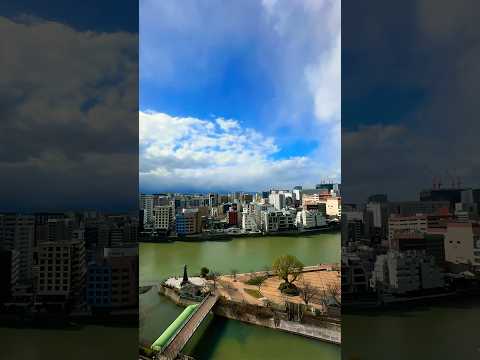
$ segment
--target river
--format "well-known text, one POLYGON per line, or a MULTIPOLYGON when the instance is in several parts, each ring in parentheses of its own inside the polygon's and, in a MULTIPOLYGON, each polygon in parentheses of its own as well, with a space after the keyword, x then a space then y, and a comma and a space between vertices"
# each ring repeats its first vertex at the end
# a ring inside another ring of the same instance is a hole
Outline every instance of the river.
POLYGON ((91 360, 114 359, 123 360, 138 359, 138 345, 137 340, 138 328, 110 327, 88 325, 77 329, 56 329, 0 328, 0 359, 25 360, 41 360, 62 358, 72 360, 91 360))
MULTIPOLYGON (((270 266, 276 257, 286 254, 296 255, 305 265, 339 262, 340 256, 340 233, 324 233, 306 236, 282 236, 247 238, 237 238, 229 241, 181 242, 140 245, 140 284, 158 280, 174 275, 182 276, 183 265, 187 264, 190 274, 199 273, 201 267, 205 266, 211 270, 227 273, 234 269, 243 272, 254 270, 260 270, 266 266, 270 266)), ((249 359, 268 359, 315 358, 325 360, 340 360, 340 347, 319 341, 218 317, 211 316, 201 327, 183 351, 199 360, 230 359, 234 360, 249 359)), ((166 299, 159 296, 152 290, 140 296, 140 339, 145 342, 153 342, 183 309, 166 299)))
POLYGON ((378 359, 401 360, 451 359, 474 360, 480 359, 480 342, 478 334, 480 327, 480 299, 444 300, 433 305, 423 305, 411 306, 389 310, 366 310, 356 314, 342 314, 342 355, 344 360, 357 360, 378 359))

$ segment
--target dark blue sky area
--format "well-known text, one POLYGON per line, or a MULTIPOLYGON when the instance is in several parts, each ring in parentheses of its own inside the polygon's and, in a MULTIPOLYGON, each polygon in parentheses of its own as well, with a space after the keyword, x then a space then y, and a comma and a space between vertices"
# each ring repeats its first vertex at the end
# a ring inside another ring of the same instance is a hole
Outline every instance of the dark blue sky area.
POLYGON ((103 1, 89 0, 76 1, 68 0, 61 0, 39 1, 31 0, 33 1, 6 1, 0 3, 0 15, 11 17, 15 17, 24 14, 59 22, 70 25, 78 30, 84 31, 89 30, 106 32, 125 31, 133 33, 138 33, 138 2, 127 0, 101 0, 103 1))

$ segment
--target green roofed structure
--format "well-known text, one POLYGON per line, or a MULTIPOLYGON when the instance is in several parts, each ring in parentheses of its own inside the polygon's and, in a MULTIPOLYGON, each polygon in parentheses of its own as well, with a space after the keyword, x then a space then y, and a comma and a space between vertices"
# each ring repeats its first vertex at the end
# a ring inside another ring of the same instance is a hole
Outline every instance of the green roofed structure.
POLYGON ((195 304, 196 305, 190 305, 186 307, 183 311, 167 328, 155 342, 151 345, 151 349, 155 351, 160 351, 168 344, 170 340, 185 323, 196 310, 199 305, 195 304))

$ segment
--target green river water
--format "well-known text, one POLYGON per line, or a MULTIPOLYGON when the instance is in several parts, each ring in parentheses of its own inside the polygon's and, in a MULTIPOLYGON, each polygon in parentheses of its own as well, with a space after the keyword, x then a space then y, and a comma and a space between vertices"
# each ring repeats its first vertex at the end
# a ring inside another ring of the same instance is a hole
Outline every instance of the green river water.
POLYGON ((429 359, 442 360, 458 359, 467 360, 480 360, 480 299, 462 299, 439 301, 432 305, 422 305, 410 306, 385 311, 373 310, 364 311, 360 314, 342 314, 342 357, 346 360, 375 360, 379 359, 398 360, 425 360, 429 359))
MULTIPOLYGON (((266 359, 316 359, 321 360, 340 359, 341 355, 344 360, 375 360, 480 359, 480 343, 478 332, 480 321, 480 300, 471 299, 462 301, 448 301, 429 306, 415 306, 393 311, 366 311, 356 315, 344 315, 342 322, 342 350, 337 346, 285 333, 212 316, 206 320, 185 348, 185 352, 192 355, 197 359, 245 360, 266 359)), ((153 342, 183 309, 152 291, 141 296, 140 329, 115 327, 87 326, 70 330, 53 330, 0 328, 0 359, 31 360, 47 360, 57 358, 80 360, 114 359, 119 360, 137 360, 138 337, 147 342, 153 342)), ((228 242, 153 244, 140 244, 141 282, 156 280, 174 274, 181 275, 183 264, 188 264, 191 272, 198 272, 201 266, 208 266, 217 271, 227 272, 233 268, 243 271, 261 268, 270 263, 276 256, 288 253, 296 255, 307 265, 323 262, 337 261, 340 255, 339 234, 323 234, 306 237, 283 237, 240 239, 228 242)))
MULTIPOLYGON (((324 233, 314 235, 293 237, 291 236, 279 237, 240 238, 222 242, 180 242, 156 244, 140 244, 140 284, 158 280, 174 275, 182 276, 183 265, 187 264, 190 274, 198 273, 204 265, 211 270, 227 273, 233 269, 243 272, 254 270, 260 270, 266 266, 270 266, 275 258, 281 255, 290 254, 297 256, 306 266, 322 263, 340 262, 340 233, 324 233)), ((183 351, 197 359, 230 359, 234 360, 265 359, 306 359, 335 360, 340 359, 340 347, 338 346, 240 322, 212 316, 203 323, 183 351)), ((140 296, 140 325, 139 334, 141 341, 146 343, 153 342, 161 333, 178 315, 183 309, 152 291, 140 296)))
POLYGON ((0 328, 0 359, 10 360, 43 360, 58 359, 81 360, 98 360, 111 359, 134 360, 138 359, 138 344, 136 340, 138 336, 138 328, 113 327, 95 326, 88 325, 78 329, 67 330, 59 329, 24 329, 0 328))

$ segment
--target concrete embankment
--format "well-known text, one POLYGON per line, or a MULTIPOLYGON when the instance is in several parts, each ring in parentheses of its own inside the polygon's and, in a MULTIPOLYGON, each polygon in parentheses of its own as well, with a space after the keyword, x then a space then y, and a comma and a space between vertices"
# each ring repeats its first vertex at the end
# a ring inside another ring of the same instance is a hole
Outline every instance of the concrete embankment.
POLYGON ((269 317, 267 317, 270 310, 265 309, 264 307, 248 305, 225 301, 217 303, 213 310, 216 315, 225 317, 230 319, 283 331, 311 338, 336 344, 341 344, 341 326, 338 324, 324 322, 320 325, 313 325, 286 320, 282 314, 274 313, 269 317))
POLYGON ((194 301, 182 298, 179 295, 176 291, 165 286, 159 285, 158 288, 158 293, 162 295, 167 297, 178 305, 185 307, 193 304, 197 304, 199 303, 194 301))
MULTIPOLYGON (((320 322, 314 325, 287 320, 285 314, 263 306, 259 306, 235 302, 223 299, 217 303, 213 309, 214 314, 234 320, 287 332, 335 344, 341 344, 341 325, 329 322, 320 322)), ((175 290, 162 286, 158 286, 159 294, 167 297, 177 304, 183 306, 187 306, 196 302, 181 298, 175 290)))
POLYGON ((208 233, 207 232, 191 235, 169 236, 164 236, 153 239, 142 237, 139 242, 152 243, 160 243, 180 241, 185 242, 219 241, 230 241, 236 238, 255 238, 268 236, 269 237, 273 237, 277 236, 281 237, 290 236, 292 237, 313 235, 328 232, 338 232, 339 228, 335 226, 324 226, 319 228, 304 230, 295 230, 265 233, 259 232, 252 233, 232 232, 208 233))

